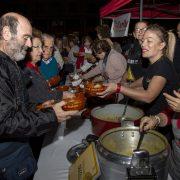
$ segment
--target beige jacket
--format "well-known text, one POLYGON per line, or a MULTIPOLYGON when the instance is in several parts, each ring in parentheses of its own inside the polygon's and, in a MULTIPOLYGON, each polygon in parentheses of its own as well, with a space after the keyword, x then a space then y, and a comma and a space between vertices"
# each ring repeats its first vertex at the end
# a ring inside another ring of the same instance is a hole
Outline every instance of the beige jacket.
MULTIPOLYGON (((121 81, 122 77, 125 72, 127 67, 127 63, 126 60, 123 55, 112 49, 109 54, 107 60, 107 61, 105 69, 105 73, 108 79, 108 82, 112 82, 119 83, 121 81)), ((88 79, 97 75, 101 74, 103 77, 103 62, 104 61, 100 60, 98 65, 93 69, 84 75, 83 74, 83 79, 88 79)))

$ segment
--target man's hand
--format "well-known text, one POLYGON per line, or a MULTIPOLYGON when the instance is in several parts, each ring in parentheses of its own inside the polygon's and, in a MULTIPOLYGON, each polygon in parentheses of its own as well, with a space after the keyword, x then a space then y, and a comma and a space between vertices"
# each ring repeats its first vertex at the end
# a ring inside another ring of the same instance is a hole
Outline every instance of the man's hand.
POLYGON ((172 96, 166 93, 163 93, 164 97, 165 96, 168 103, 171 108, 176 112, 180 112, 180 93, 176 91, 173 91, 175 96, 175 97, 172 96))
POLYGON ((154 116, 150 117, 146 116, 142 118, 141 121, 140 125, 140 129, 141 133, 143 131, 152 130, 150 129, 155 129, 157 125, 158 122, 157 121, 155 118, 152 117, 154 116))
POLYGON ((36 109, 39 110, 52 107, 55 102, 55 100, 49 100, 47 101, 46 101, 43 103, 36 106, 36 109))
POLYGON ((59 123, 66 120, 72 118, 70 117, 75 115, 80 111, 64 111, 62 108, 66 103, 63 101, 60 102, 53 105, 53 108, 57 117, 59 123))
POLYGON ((47 108, 52 107, 55 102, 55 100, 47 100, 49 101, 44 101, 46 102, 42 103, 42 108, 47 108))
POLYGON ((105 84, 103 85, 107 87, 106 90, 100 93, 97 93, 98 96, 102 98, 108 95, 115 93, 117 88, 117 84, 115 83, 107 83, 109 84, 105 84))

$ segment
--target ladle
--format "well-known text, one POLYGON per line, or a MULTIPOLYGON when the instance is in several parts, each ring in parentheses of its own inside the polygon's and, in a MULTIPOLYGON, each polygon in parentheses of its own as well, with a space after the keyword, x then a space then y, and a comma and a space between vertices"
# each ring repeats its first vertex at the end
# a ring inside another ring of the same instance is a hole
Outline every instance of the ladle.
POLYGON ((140 131, 140 136, 136 150, 139 150, 143 140, 145 132, 143 130, 141 133, 140 131))
POLYGON ((123 112, 121 119, 122 121, 126 120, 125 114, 126 114, 127 107, 129 99, 129 97, 127 97, 126 101, 123 112))

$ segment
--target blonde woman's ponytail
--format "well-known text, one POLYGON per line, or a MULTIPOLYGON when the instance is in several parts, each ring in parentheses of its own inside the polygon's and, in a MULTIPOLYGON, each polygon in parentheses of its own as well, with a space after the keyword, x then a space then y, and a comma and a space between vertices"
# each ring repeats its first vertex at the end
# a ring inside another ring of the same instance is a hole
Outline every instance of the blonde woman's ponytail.
POLYGON ((173 32, 169 31, 168 34, 168 42, 166 52, 166 56, 172 61, 173 61, 174 55, 175 46, 176 42, 176 38, 173 32))

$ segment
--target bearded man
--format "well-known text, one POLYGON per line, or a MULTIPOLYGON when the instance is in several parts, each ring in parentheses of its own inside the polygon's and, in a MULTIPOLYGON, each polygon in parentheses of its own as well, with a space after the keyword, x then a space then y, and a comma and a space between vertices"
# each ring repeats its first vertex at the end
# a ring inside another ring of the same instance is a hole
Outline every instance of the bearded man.
POLYGON ((27 49, 31 46, 31 42, 32 28, 30 22, 24 17, 16 13, 7 13, 0 18, 0 113, 0 180, 22 180, 29 179, 35 172, 37 168, 36 162, 33 156, 30 148, 28 144, 28 137, 41 135, 44 133, 49 132, 52 127, 57 125, 58 122, 61 122, 69 118, 73 115, 77 113, 77 111, 63 111, 62 107, 66 102, 61 102, 51 106, 52 107, 42 111, 36 109, 36 105, 29 103, 28 94, 24 82, 23 75, 20 69, 17 65, 17 61, 23 60, 26 54, 27 49))

